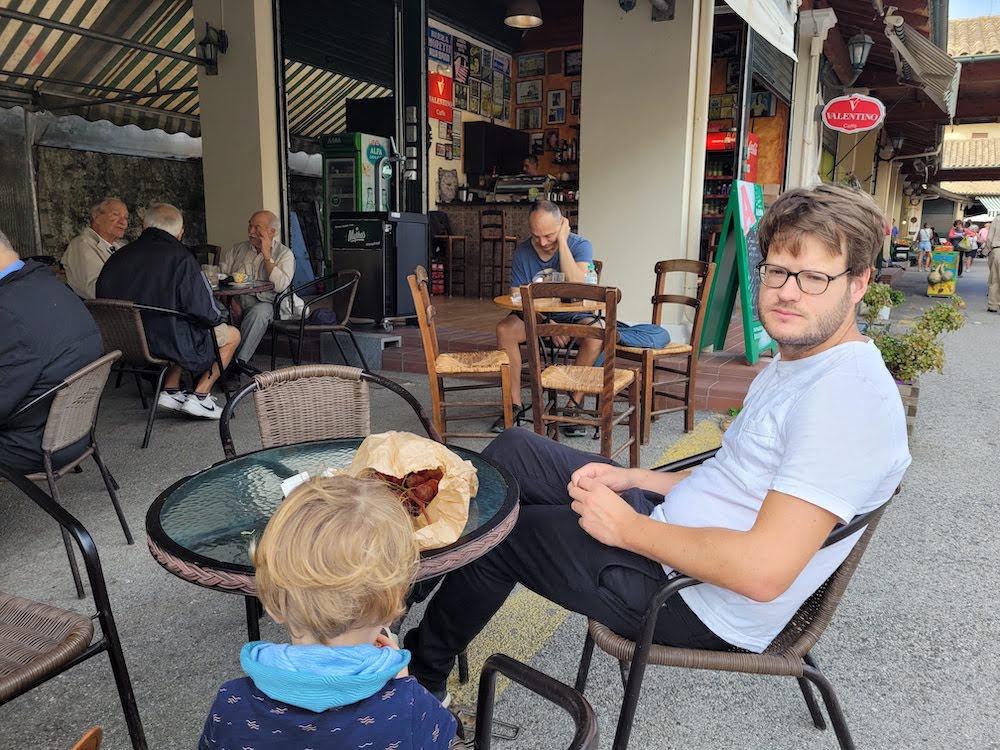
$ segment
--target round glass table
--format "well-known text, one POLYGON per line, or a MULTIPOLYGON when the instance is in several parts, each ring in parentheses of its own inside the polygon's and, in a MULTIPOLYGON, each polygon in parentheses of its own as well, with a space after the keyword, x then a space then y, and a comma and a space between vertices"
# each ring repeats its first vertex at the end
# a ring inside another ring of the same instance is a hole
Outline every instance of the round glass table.
MULTIPOLYGON (((248 629, 256 640, 258 608, 253 568, 247 555, 250 540, 261 533, 283 498, 280 482, 304 471, 315 475, 328 468, 346 468, 350 464, 362 438, 328 440, 264 449, 221 462, 178 481, 162 492, 150 506, 146 519, 147 540, 151 554, 166 570, 196 585, 247 597, 248 629)), ((478 471, 479 491, 471 500, 467 524, 460 538, 448 546, 422 552, 417 581, 431 578, 460 567, 485 554, 509 533, 517 518, 519 493, 516 481, 508 472, 472 450, 448 446, 462 458, 471 461, 478 471)))

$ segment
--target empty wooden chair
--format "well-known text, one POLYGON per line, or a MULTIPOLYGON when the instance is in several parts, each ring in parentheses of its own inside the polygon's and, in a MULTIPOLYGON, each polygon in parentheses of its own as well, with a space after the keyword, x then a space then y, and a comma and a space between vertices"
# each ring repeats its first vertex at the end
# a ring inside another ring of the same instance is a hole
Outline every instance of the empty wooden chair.
POLYGON ((485 209, 480 212, 480 240, 479 247, 480 259, 479 298, 490 299, 510 292, 510 275, 513 253, 518 241, 517 237, 507 234, 506 215, 501 209, 485 209))

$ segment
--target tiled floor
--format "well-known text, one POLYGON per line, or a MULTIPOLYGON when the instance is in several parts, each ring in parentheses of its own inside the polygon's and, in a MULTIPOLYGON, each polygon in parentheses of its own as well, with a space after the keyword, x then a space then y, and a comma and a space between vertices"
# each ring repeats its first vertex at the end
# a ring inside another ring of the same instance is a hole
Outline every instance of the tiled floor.
MULTIPOLYGON (((704 352, 700 357, 696 387, 697 408, 718 411, 741 406, 751 381, 770 360, 766 357, 753 366, 748 365, 743 354, 742 326, 738 317, 734 316, 727 338, 725 350, 721 352, 704 352)), ((465 351, 496 348, 495 326, 508 312, 490 301, 464 297, 437 297, 432 298, 436 311, 438 340, 441 351, 465 351)), ((396 326, 392 333, 401 337, 403 346, 387 348, 383 352, 383 369, 390 371, 411 372, 427 372, 419 329, 415 324, 411 326, 396 326)))

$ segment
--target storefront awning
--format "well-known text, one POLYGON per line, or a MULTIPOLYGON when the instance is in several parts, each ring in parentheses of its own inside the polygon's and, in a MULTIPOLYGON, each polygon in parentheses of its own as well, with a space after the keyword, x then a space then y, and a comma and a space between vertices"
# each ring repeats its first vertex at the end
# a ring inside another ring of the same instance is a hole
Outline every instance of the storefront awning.
POLYGON ((797 0, 726 0, 727 4, 755 31, 766 39, 776 48, 797 62, 797 56, 795 50, 795 26, 798 4, 797 0))
POLYGON ((960 74, 960 68, 957 62, 914 28, 906 23, 901 16, 889 13, 884 16, 885 33, 890 43, 896 64, 897 74, 902 82, 918 85, 949 118, 954 118, 957 103, 960 74))
MULTIPOLYGON (((200 136, 197 68, 193 62, 74 34, 69 31, 16 20, 1 19, 0 24, 0 106, 20 105, 58 115, 76 114, 92 121, 106 120, 118 125, 136 125, 143 129, 200 136)), ((19 12, 192 57, 198 55, 191 0, 155 0, 123 3, 110 0, 62 0, 58 5, 44 0, 27 0, 16 4, 19 12)), ((359 81, 322 68, 285 59, 288 130, 291 136, 313 138, 320 134, 341 131, 346 126, 346 100, 389 96, 391 92, 380 85, 359 81)), ((9 0, 0 0, 1 7, 9 0)))
POLYGON ((980 196, 976 199, 985 207, 987 212, 991 217, 1000 214, 1000 197, 996 196, 980 196))

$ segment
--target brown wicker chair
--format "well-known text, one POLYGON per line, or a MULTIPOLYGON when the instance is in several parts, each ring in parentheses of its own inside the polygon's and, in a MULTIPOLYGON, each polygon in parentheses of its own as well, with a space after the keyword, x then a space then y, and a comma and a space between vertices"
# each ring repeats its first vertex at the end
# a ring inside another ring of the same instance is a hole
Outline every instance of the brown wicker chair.
POLYGON ((226 458, 233 458, 237 456, 230 429, 232 411, 240 400, 253 392, 262 445, 266 448, 325 439, 366 436, 370 434, 369 384, 373 383, 394 392, 410 405, 429 437, 439 442, 444 442, 416 399, 396 383, 379 375, 356 368, 338 365, 305 365, 272 371, 255 376, 251 382, 237 393, 224 409, 220 422, 220 435, 226 458))
MULTIPOLYGON (((122 354, 118 351, 113 351, 72 374, 55 387, 37 397, 13 413, 7 421, 13 422, 29 410, 48 404, 48 413, 42 440, 42 452, 44 471, 30 474, 26 477, 33 481, 46 481, 52 498, 59 504, 61 500, 57 488, 57 481, 81 465, 85 459, 92 456, 99 469, 128 544, 133 544, 133 537, 120 506, 116 492, 117 484, 104 463, 95 438, 96 423, 101 398, 113 365, 122 354), (77 458, 57 467, 53 461, 54 455, 84 439, 88 439, 87 447, 77 458)), ((84 589, 68 532, 63 528, 62 535, 78 597, 84 598, 84 589)))
MULTIPOLYGON (((828 547, 864 529, 862 535, 840 567, 803 604, 790 621, 763 653, 757 654, 736 649, 726 652, 678 648, 653 644, 652 639, 659 611, 670 596, 701 581, 680 574, 668 580, 651 598, 642 621, 639 640, 635 641, 622 637, 600 622, 590 619, 575 686, 580 692, 584 692, 594 645, 619 660, 625 692, 612 750, 626 750, 647 664, 763 675, 787 676, 796 678, 815 726, 825 730, 826 724, 809 683, 818 688, 831 719, 841 750, 851 750, 855 747, 841 707, 832 686, 810 653, 830 622, 888 503, 881 506, 835 528, 822 547, 828 547)), ((679 471, 693 467, 715 455, 717 449, 656 468, 665 471, 679 471)))
POLYGON ((436 311, 430 301, 429 282, 426 269, 418 265, 414 273, 407 277, 417 314, 421 335, 431 394, 432 414, 435 426, 445 440, 452 437, 493 438, 493 433, 448 431, 447 422, 496 417, 497 411, 482 412, 483 406, 499 406, 507 429, 513 425, 512 389, 509 360, 505 352, 498 350, 440 353, 435 322, 436 311), (447 394, 454 392, 497 387, 496 380, 499 376, 500 401, 483 402, 471 401, 447 401, 447 394), (492 382, 447 386, 445 377, 466 380, 488 380, 492 382), (461 408, 463 413, 448 415, 448 409, 461 408))
POLYGON ((368 371, 368 366, 354 333, 348 326, 361 274, 355 270, 342 270, 334 274, 306 283, 294 289, 290 288, 274 299, 274 319, 271 325, 271 370, 275 370, 277 351, 276 346, 278 333, 283 334, 288 339, 290 354, 295 365, 301 364, 302 349, 305 338, 310 335, 318 336, 329 332, 345 363, 350 364, 336 333, 346 333, 352 342, 362 368, 368 371), (299 319, 280 320, 280 309, 283 301, 295 294, 302 296, 313 290, 324 289, 330 289, 308 297, 305 310, 299 319), (336 316, 337 324, 317 324, 308 322, 308 315, 320 308, 330 309, 336 316))
POLYGON ((9 481, 53 519, 73 538, 83 557, 97 612, 91 617, 74 612, 0 592, 0 706, 76 665, 103 651, 107 651, 134 750, 146 750, 147 746, 111 607, 98 553, 92 538, 79 521, 25 477, 0 463, 0 477, 9 481), (99 622, 101 637, 94 639, 94 619, 99 622))
POLYGON ((629 449, 630 467, 637 467, 639 460, 639 393, 637 373, 632 369, 615 368, 616 306, 621 294, 617 288, 582 284, 545 282, 521 287, 532 394, 533 423, 536 433, 558 439, 560 423, 591 426, 599 429, 601 455, 612 459, 629 449), (543 368, 542 344, 538 339, 564 336, 577 339, 598 337, 603 343, 603 364, 595 367, 564 364, 551 364, 543 368), (540 321, 539 306, 536 302, 554 298, 571 298, 604 303, 604 327, 580 323, 552 323, 540 321), (598 397, 597 408, 591 409, 574 406, 559 407, 557 400, 559 392, 570 393, 577 391, 598 397), (628 424, 629 438, 616 448, 612 446, 614 426, 628 424), (614 404, 621 403, 624 398, 624 408, 616 412, 614 404), (547 394, 548 402, 543 402, 543 394, 547 394))
POLYGON ((72 750, 99 750, 103 740, 103 730, 99 727, 95 727, 90 730, 73 746, 72 750))
POLYGON ((680 343, 657 349, 633 347, 618 345, 616 353, 619 358, 640 363, 639 375, 641 384, 642 424, 641 436, 643 444, 649 441, 652 417, 677 411, 685 411, 685 431, 691 431, 694 426, 695 401, 694 396, 700 347, 696 345, 700 339, 716 264, 690 260, 666 260, 655 264, 656 279, 653 298, 652 324, 661 326, 663 307, 669 304, 678 304, 695 309, 690 344, 680 343), (668 274, 695 274, 697 278, 697 296, 665 293, 668 274), (656 408, 657 398, 670 400, 676 404, 660 410, 656 408), (671 362, 675 357, 684 357, 685 364, 679 367, 671 362), (666 380, 657 380, 661 373, 667 373, 666 380), (681 388, 681 396, 675 392, 681 388))
MULTIPOLYGON (((130 373, 134 375, 142 407, 148 411, 145 433, 141 447, 145 450, 149 443, 157 408, 157 398, 171 362, 154 356, 150 353, 140 313, 169 315, 187 320, 194 328, 202 325, 193 318, 180 311, 135 303, 129 300, 107 299, 84 300, 84 302, 100 329, 106 353, 118 349, 122 356, 117 368, 120 373, 130 373), (147 401, 142 382, 142 375, 155 375, 157 379, 151 398, 147 401)), ((215 336, 210 335, 215 361, 220 369, 219 382, 228 401, 231 394, 215 336)))

